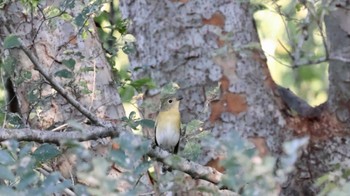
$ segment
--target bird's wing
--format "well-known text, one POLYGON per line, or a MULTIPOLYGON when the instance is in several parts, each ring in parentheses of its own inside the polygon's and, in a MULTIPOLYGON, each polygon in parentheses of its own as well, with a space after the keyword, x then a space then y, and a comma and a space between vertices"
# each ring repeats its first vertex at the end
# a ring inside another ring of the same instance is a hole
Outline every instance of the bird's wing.
POLYGON ((157 116, 155 123, 154 132, 155 143, 158 147, 159 145, 157 141, 156 133, 157 129, 157 123, 158 119, 157 121, 158 118, 157 116))
POLYGON ((179 139, 174 149, 174 154, 177 154, 179 146, 180 139, 179 139))

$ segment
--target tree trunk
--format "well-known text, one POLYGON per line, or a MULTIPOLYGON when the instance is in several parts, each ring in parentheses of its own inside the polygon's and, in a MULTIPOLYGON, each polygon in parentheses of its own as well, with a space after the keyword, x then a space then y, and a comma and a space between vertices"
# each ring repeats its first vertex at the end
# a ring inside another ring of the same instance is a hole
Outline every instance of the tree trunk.
MULTIPOLYGON (((330 98, 328 103, 316 108, 312 108, 289 91, 276 85, 272 79, 266 64, 266 59, 262 52, 253 19, 250 4, 231 1, 146 1, 139 1, 123 0, 121 4, 121 9, 124 16, 132 21, 130 28, 131 32, 137 39, 136 53, 130 58, 132 68, 143 66, 139 71, 134 73, 134 77, 139 78, 146 76, 152 77, 160 87, 169 82, 177 82, 185 96, 181 109, 184 123, 194 119, 202 120, 212 125, 212 132, 220 141, 226 138, 228 132, 238 131, 242 135, 253 140, 262 140, 266 145, 269 152, 279 160, 283 154, 282 146, 285 141, 306 136, 310 137, 308 146, 302 153, 287 181, 282 184, 281 195, 315 194, 316 190, 312 185, 318 177, 331 169, 334 158, 337 162, 347 159, 348 146, 347 141, 348 135, 346 131, 339 132, 349 119, 349 112, 347 108, 349 96, 346 63, 330 61, 330 98), (208 95, 212 88, 220 85, 220 97, 213 99, 208 95), (298 115, 290 115, 289 109, 297 110, 298 115), (209 102, 210 110, 206 108, 209 102), (342 66, 333 66, 338 63, 342 66)), ((335 50, 339 47, 348 46, 347 34, 341 33, 341 37, 333 35, 330 40, 331 50, 335 50)), ((205 148, 201 162, 206 163, 210 160, 216 159, 218 154, 211 149, 205 148)), ((328 34, 335 34, 342 30, 338 28, 327 26, 328 34)), ((339 27, 339 21, 332 21, 325 24, 339 27)), ((160 90, 151 92, 151 95, 157 94, 160 90)), ((341 21, 347 21, 340 16, 341 21)))
MULTIPOLYGON (((57 81, 59 85, 64 87, 64 93, 70 95, 84 107, 99 118, 104 120, 119 119, 124 116, 124 109, 112 76, 111 68, 104 55, 91 15, 82 10, 87 7, 75 0, 74 10, 68 5, 60 4, 61 1, 49 1, 41 2, 38 6, 22 5, 19 0, 5 5, 1 14, 0 23, 4 25, 0 27, 2 39, 12 34, 17 35, 26 49, 37 59, 40 67, 49 75, 49 79, 38 72, 38 68, 21 49, 13 49, 0 52, 4 61, 5 79, 12 89, 14 93, 8 100, 14 104, 18 110, 10 111, 19 113, 22 119, 22 125, 34 129, 62 131, 71 130, 70 122, 74 125, 80 124, 81 128, 86 127, 83 125, 97 123, 92 121, 87 122, 87 116, 82 114, 80 110, 72 105, 61 93, 54 90, 50 78, 57 81), (76 21, 76 27, 71 20, 81 17, 80 21, 76 21), (28 13, 22 11, 28 9, 28 13), (59 12, 49 12, 55 10, 59 12)), ((73 153, 64 153, 54 162, 53 167, 61 171, 62 175, 67 178, 71 178, 75 173, 75 164, 79 158, 73 153)), ((102 149, 100 143, 105 144, 107 140, 99 140, 85 143, 87 147, 91 147, 100 154, 106 154, 106 149, 104 145, 102 149)))
MULTIPOLYGON (((38 60, 40 64, 49 75, 63 86, 67 92, 83 105, 100 118, 118 119, 124 116, 124 110, 119 96, 113 83, 111 69, 105 57, 95 29, 93 21, 88 13, 82 12, 84 6, 76 2, 74 9, 60 1, 48 1, 40 3, 37 7, 28 5, 24 6, 19 2, 6 4, 0 20, 1 24, 2 39, 11 34, 19 36, 23 44, 38 60), (82 20, 76 22, 76 27, 71 21, 80 15, 82 20), (61 7, 61 12, 52 12, 56 9, 61 7), (68 15, 70 19, 64 18, 68 15), (22 12, 27 9, 27 13, 22 12)), ((2 51, 4 62, 14 60, 14 64, 6 70, 6 80, 11 81, 14 88, 23 122, 33 128, 40 129, 54 128, 68 121, 83 122, 86 118, 82 114, 53 89, 36 69, 27 56, 19 49, 12 49, 9 53, 2 51)))

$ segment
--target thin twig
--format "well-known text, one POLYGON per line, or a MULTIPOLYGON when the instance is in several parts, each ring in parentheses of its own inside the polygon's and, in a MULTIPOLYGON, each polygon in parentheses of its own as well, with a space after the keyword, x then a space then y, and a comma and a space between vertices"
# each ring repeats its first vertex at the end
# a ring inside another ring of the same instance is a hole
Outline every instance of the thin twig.
POLYGON ((98 125, 102 125, 102 122, 92 113, 83 106, 60 85, 55 79, 48 74, 40 64, 37 59, 33 56, 31 52, 22 45, 21 44, 20 49, 24 52, 34 65, 36 70, 40 72, 40 73, 51 85, 58 93, 62 96, 73 106, 91 121, 95 124, 98 125))
POLYGON ((36 33, 35 33, 32 41, 32 45, 34 45, 35 39, 36 41, 37 35, 38 35, 41 28, 45 21, 50 20, 54 18, 58 17, 62 15, 66 12, 66 9, 65 9, 56 15, 48 18, 47 19, 43 11, 39 5, 37 7, 40 13, 42 14, 43 18, 43 19, 37 29, 36 33))
POLYGON ((288 54, 291 58, 293 61, 293 57, 292 54, 285 46, 279 39, 277 40, 278 42, 282 47, 288 54))
POLYGON ((90 109, 94 106, 93 105, 95 99, 96 93, 95 95, 96 81, 96 71, 97 73, 96 67, 96 63, 94 60, 93 67, 93 79, 92 90, 91 97, 91 101, 89 109, 90 112, 92 110, 90 109))
MULTIPOLYGON (((276 1, 273 1, 274 6, 275 5, 277 12, 280 16, 286 31, 287 35, 289 41, 292 41, 290 33, 285 20, 283 17, 283 16, 286 17, 287 19, 287 17, 283 15, 285 14, 282 13, 280 5, 278 5, 276 1)), ((289 51, 287 49, 286 51, 288 51, 288 55, 289 54, 291 55, 289 51)), ((294 49, 293 44, 291 44, 293 49, 294 49)))
POLYGON ((138 194, 138 196, 152 195, 156 194, 155 193, 153 190, 152 192, 142 193, 138 194))
MULTIPOLYGON (((50 172, 43 168, 37 168, 36 170, 46 176, 47 176, 51 173, 50 172)), ((69 196, 76 196, 76 195, 73 191, 68 188, 65 188, 64 191, 64 193, 68 195, 69 196)), ((60 184, 61 182, 62 181, 65 179, 59 179, 60 184)))
POLYGON ((51 130, 52 131, 54 132, 59 130, 64 129, 69 126, 68 125, 67 123, 64 124, 59 126, 51 130))

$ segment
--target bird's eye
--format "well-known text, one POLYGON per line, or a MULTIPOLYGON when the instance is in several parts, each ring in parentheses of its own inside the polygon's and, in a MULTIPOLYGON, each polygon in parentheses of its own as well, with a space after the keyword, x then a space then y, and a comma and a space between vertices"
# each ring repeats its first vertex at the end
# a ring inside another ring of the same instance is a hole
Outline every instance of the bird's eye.
POLYGON ((170 99, 169 98, 168 103, 172 103, 174 101, 170 99))

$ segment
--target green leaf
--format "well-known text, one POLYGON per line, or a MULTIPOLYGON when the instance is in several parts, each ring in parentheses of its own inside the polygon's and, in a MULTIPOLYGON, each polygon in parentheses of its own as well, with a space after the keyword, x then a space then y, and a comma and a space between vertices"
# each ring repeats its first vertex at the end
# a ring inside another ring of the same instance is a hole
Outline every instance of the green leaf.
POLYGON ((13 181, 15 180, 15 177, 13 173, 7 168, 1 165, 0 166, 0 179, 8 180, 13 181))
POLYGON ((87 188, 88 187, 77 183, 76 184, 74 187, 72 187, 75 194, 78 195, 89 195, 92 194, 88 192, 87 188))
POLYGON ((81 36, 83 40, 86 40, 88 37, 88 31, 86 30, 82 30, 81 32, 81 36))
POLYGON ((110 153, 111 158, 115 163, 116 161, 116 164, 122 167, 127 168, 131 166, 131 164, 126 163, 126 160, 129 159, 125 153, 124 151, 120 150, 112 150, 110 153))
POLYGON ((22 127, 23 123, 22 119, 21 118, 18 113, 9 113, 8 115, 7 122, 13 126, 13 127, 18 128, 22 127))
POLYGON ((135 71, 137 71, 143 69, 143 67, 142 66, 138 66, 132 69, 135 71))
POLYGON ((115 26, 117 30, 117 31, 121 33, 123 35, 127 32, 127 28, 128 22, 127 24, 127 19, 125 19, 117 18, 115 25, 117 26, 115 26))
POLYGON ((333 183, 330 183, 326 184, 321 193, 323 195, 324 194, 325 195, 329 195, 326 193, 328 193, 337 187, 337 185, 336 184, 332 182, 333 183))
POLYGON ((81 14, 79 14, 75 19, 75 24, 79 27, 80 27, 84 24, 85 20, 85 16, 84 16, 81 14))
POLYGON ((63 70, 60 70, 56 72, 55 73, 54 75, 59 77, 66 78, 73 78, 73 73, 70 71, 66 69, 61 69, 63 70))
POLYGON ((146 172, 150 166, 150 162, 143 162, 137 166, 134 170, 133 173, 136 175, 140 175, 146 172))
POLYGON ((74 18, 70 15, 71 14, 65 13, 61 15, 61 18, 66 21, 70 21, 74 18))
POLYGON ((135 89, 139 91, 139 89, 140 91, 142 87, 145 86, 150 89, 153 88, 155 88, 156 85, 155 84, 151 78, 142 78, 131 82, 130 85, 134 87, 135 89))
MULTIPOLYGON (((45 191, 45 195, 56 195, 53 193, 59 193, 63 191, 66 188, 71 185, 71 182, 68 180, 64 180, 60 182, 60 176, 61 176, 59 172, 53 172, 46 177, 42 183, 42 187, 43 187, 45 191)), ((38 194, 40 194, 39 192, 38 194)))
POLYGON ((191 140, 187 142, 183 151, 181 152, 182 156, 188 159, 193 161, 197 161, 197 160, 202 152, 201 149, 201 145, 196 141, 191 141, 191 140))
POLYGON ((329 174, 326 174, 322 176, 317 179, 315 183, 316 186, 320 186, 327 182, 329 179, 329 174))
POLYGON ((186 126, 186 133, 189 134, 196 133, 194 132, 199 131, 201 126, 202 126, 203 122, 199 120, 194 119, 196 120, 191 120, 186 126))
POLYGON ((129 119, 125 116, 124 115, 121 119, 122 121, 127 122, 128 122, 129 119))
POLYGON ((24 81, 29 80, 31 79, 32 75, 32 73, 30 71, 25 70, 21 71, 20 76, 21 77, 16 77, 14 81, 15 81, 15 84, 22 84, 24 81))
POLYGON ((30 103, 33 103, 37 101, 38 99, 39 101, 38 92, 39 91, 37 91, 33 89, 34 90, 29 91, 27 94, 27 98, 30 103))
POLYGON ((142 127, 154 128, 155 126, 155 121, 148 119, 144 119, 140 120, 140 123, 142 127))
POLYGON ((22 177, 20 181, 17 185, 16 187, 18 190, 22 190, 33 184, 38 181, 38 177, 36 173, 33 171, 31 171, 27 173, 23 176, 22 177))
POLYGON ((94 71, 94 68, 92 67, 82 67, 84 68, 80 68, 80 72, 89 72, 94 71))
POLYGON ((81 88, 81 93, 84 94, 89 94, 93 92, 90 90, 89 91, 88 84, 86 81, 81 81, 80 80, 79 85, 81 88))
POLYGON ((135 48, 133 44, 132 43, 128 43, 122 47, 122 51, 127 54, 132 54, 135 50, 135 48))
POLYGON ((150 144, 149 141, 143 140, 140 138, 136 138, 130 133, 123 133, 119 138, 115 140, 120 146, 120 149, 122 149, 126 151, 129 158, 136 161, 137 160, 141 159, 141 157, 147 153, 147 149, 150 144), (134 142, 129 142, 132 141, 134 142))
POLYGON ((131 120, 135 119, 136 113, 137 112, 134 111, 130 112, 129 117, 130 121, 131 120))
POLYGON ((251 149, 247 149, 243 152, 247 157, 251 158, 256 155, 256 150, 253 148, 249 148, 251 149))
POLYGON ((14 163, 15 161, 9 152, 5 150, 0 150, 0 164, 5 165, 9 165, 14 163))
POLYGON ((17 140, 9 139, 11 140, 7 140, 6 144, 3 144, 5 145, 1 147, 5 148, 6 145, 6 147, 8 151, 8 153, 9 151, 11 155, 14 156, 15 160, 16 155, 14 155, 15 153, 13 152, 17 152, 17 150, 19 147, 19 142, 17 140))
POLYGON ((122 37, 123 41, 128 42, 136 42, 136 38, 132 35, 131 34, 127 34, 122 37))
POLYGON ((18 152, 18 157, 21 158, 22 158, 30 154, 32 149, 33 145, 32 143, 27 143, 26 145, 21 148, 19 154, 18 152))
POLYGON ((134 96, 135 90, 132 86, 126 85, 126 86, 119 88, 119 93, 121 96, 122 102, 129 102, 132 98, 134 96))
POLYGON ((296 11, 298 12, 302 9, 303 5, 304 4, 299 3, 298 2, 295 6, 296 11))
POLYGON ((25 70, 21 72, 23 73, 21 74, 24 79, 29 80, 32 78, 32 73, 29 71, 25 70))
POLYGON ((55 145, 47 144, 43 144, 34 151, 33 156, 38 162, 44 162, 50 160, 54 158, 60 154, 60 152, 55 145))
POLYGON ((75 70, 74 69, 76 62, 76 61, 71 58, 67 60, 64 60, 61 62, 71 70, 75 70))
POLYGON ((61 11, 56 7, 48 6, 44 11, 44 12, 46 16, 47 17, 49 18, 58 16, 59 15, 61 11))
POLYGON ((11 57, 7 57, 4 62, 3 64, 3 68, 4 68, 6 74, 8 75, 12 75, 14 72, 15 67, 16 63, 16 60, 15 59, 11 57))
MULTIPOLYGON (((103 23, 105 21, 109 20, 110 15, 109 14, 108 12, 104 10, 104 11, 101 12, 98 16, 94 17, 95 22, 99 24, 103 23)), ((106 28, 105 26, 102 28, 106 28)))
POLYGON ((349 169, 345 169, 347 170, 343 171, 343 173, 342 177, 347 179, 350 175, 350 170, 349 169))
POLYGON ((19 193, 16 193, 13 189, 9 187, 1 186, 0 189, 0 193, 3 195, 16 195, 19 193))
POLYGON ((63 10, 68 9, 66 8, 70 9, 74 8, 75 4, 75 1, 73 0, 65 0, 60 6, 63 10))
POLYGON ((12 35, 10 35, 6 37, 4 41, 4 48, 7 49, 16 48, 20 46, 21 46, 21 44, 19 40, 18 36, 12 35))
POLYGON ((122 70, 118 70, 118 75, 121 80, 130 80, 131 75, 129 71, 124 69, 120 69, 122 70))

